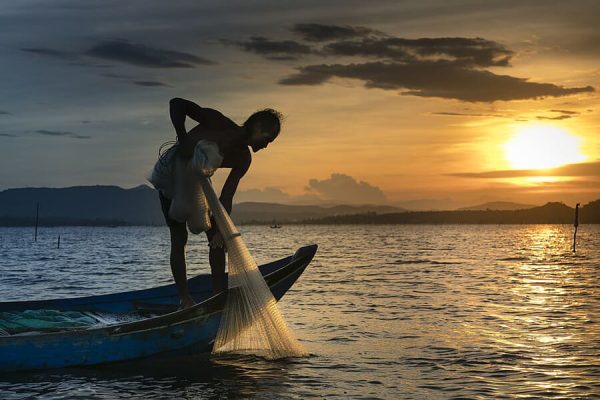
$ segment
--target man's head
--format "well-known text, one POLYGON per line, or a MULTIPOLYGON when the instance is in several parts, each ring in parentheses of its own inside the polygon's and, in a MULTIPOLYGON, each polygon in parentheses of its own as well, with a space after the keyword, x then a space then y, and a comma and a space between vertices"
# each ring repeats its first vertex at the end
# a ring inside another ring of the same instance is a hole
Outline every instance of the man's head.
POLYGON ((255 153, 256 152, 267 147, 269 143, 273 141, 279 134, 281 125, 281 114, 273 109, 265 109, 252 114, 243 124, 248 136, 248 145, 250 145, 255 153))

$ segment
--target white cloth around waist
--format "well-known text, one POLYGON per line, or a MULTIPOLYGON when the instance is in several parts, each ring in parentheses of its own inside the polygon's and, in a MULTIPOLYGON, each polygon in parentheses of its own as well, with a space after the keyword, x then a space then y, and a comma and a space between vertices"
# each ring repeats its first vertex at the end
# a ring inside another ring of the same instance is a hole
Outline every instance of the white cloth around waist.
POLYGON ((216 143, 204 140, 200 140, 195 146, 192 158, 184 158, 178 154, 176 145, 167 150, 156 163, 149 180, 157 190, 161 191, 164 196, 172 200, 169 212, 169 217, 179 222, 187 222, 188 228, 192 233, 199 233, 210 229, 210 219, 208 205, 199 181, 199 176, 210 177, 222 164, 223 158, 216 143))

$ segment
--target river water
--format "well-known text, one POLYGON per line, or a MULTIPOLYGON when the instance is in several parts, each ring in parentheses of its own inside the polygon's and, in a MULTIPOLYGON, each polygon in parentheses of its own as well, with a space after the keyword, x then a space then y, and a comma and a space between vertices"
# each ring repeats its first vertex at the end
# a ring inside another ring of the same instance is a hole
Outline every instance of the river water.
MULTIPOLYGON (((313 262, 280 304, 289 324, 311 354, 309 358, 281 361, 247 358, 211 359, 207 356, 179 358, 158 363, 151 361, 87 368, 0 375, 0 399, 125 398, 161 399, 246 398, 373 398, 398 399, 561 398, 600 399, 600 225, 579 226, 577 254, 571 251, 572 227, 560 225, 498 226, 414 225, 392 226, 351 226, 285 226, 279 230, 261 226, 241 226, 242 235, 259 264, 289 255, 302 245, 317 243, 320 248, 313 262)), ((35 243, 32 228, 0 228, 0 301, 25 300, 93 295, 158 286, 172 281, 168 264, 169 241, 167 228, 139 227, 113 228, 81 227, 41 228, 35 243)), ((191 236, 188 248, 189 275, 209 272, 205 237, 191 236)))

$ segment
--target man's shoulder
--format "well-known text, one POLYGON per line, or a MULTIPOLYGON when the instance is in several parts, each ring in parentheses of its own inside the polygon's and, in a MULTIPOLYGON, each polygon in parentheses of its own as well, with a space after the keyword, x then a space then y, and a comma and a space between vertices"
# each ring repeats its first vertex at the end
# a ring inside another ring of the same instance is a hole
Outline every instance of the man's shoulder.
POLYGON ((229 129, 238 128, 237 124, 229 118, 219 111, 215 109, 203 107, 203 111, 205 118, 205 124, 209 127, 214 129, 225 130, 229 129))

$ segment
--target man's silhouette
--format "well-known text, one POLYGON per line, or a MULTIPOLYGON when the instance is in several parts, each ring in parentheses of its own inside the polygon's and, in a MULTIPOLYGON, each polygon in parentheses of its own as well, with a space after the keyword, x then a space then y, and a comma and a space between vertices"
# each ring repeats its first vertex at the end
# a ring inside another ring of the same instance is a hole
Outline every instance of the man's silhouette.
MULTIPOLYGON (((267 147, 280 133, 280 113, 271 109, 262 110, 251 115, 241 127, 218 111, 208 108, 201 107, 190 101, 179 98, 175 98, 170 101, 170 116, 177 135, 176 151, 183 157, 192 157, 196 143, 201 139, 216 143, 223 158, 221 168, 232 168, 221 191, 220 200, 227 212, 231 214, 233 198, 240 180, 249 169, 252 159, 250 149, 255 152, 267 147), (199 124, 187 132, 185 128, 186 116, 192 119, 199 124)), ((187 308, 194 304, 187 285, 185 251, 188 235, 186 223, 173 220, 169 216, 171 201, 163 192, 159 191, 162 210, 170 230, 171 243, 170 262, 173 275, 180 298, 182 307, 187 308)), ((225 253, 223 238, 212 219, 212 228, 206 232, 209 243, 209 259, 213 280, 213 291, 216 293, 224 289, 225 253)))

